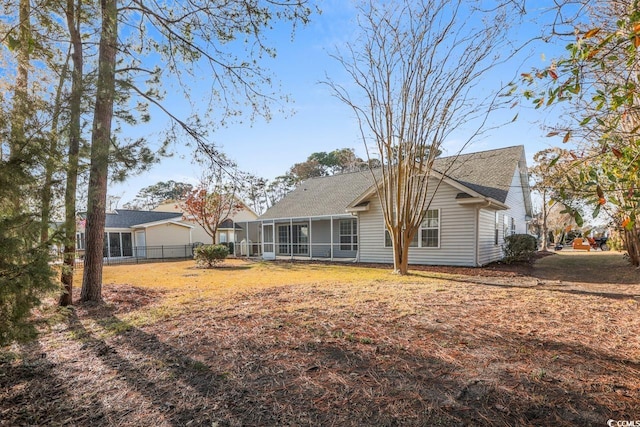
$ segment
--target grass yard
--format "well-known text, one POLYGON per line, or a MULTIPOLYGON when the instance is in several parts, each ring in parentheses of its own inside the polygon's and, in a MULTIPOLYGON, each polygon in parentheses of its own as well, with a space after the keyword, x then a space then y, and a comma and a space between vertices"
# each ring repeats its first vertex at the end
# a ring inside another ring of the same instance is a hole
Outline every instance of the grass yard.
MULTIPOLYGON (((515 270, 467 269, 425 269, 400 278, 387 269, 341 265, 228 261, 218 269, 202 270, 190 262, 105 267, 103 294, 107 303, 99 307, 78 306, 65 317, 50 308, 38 313, 44 331, 38 341, 0 351, 0 426, 31 425, 205 426, 302 425, 343 426, 370 425, 605 426, 608 420, 638 420, 640 416, 640 287, 636 272, 626 267, 623 279, 615 279, 612 267, 609 280, 593 280, 604 268, 596 263, 591 275, 587 264, 568 253, 542 259, 526 276, 515 270), (582 273, 563 277, 560 261, 583 268, 582 273)), ((612 266, 607 258, 588 258, 612 266)))

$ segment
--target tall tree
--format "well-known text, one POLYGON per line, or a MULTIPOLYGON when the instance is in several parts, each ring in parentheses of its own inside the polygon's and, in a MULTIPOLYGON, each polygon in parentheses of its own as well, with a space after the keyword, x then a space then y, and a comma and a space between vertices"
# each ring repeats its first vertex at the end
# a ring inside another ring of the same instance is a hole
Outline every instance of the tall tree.
POLYGON ((115 72, 118 34, 117 27, 118 20, 117 5, 117 0, 101 0, 101 30, 98 61, 98 73, 96 99, 94 113, 91 146, 91 161, 88 194, 88 206, 86 228, 86 241, 85 264, 83 272, 83 284, 81 292, 81 300, 85 302, 89 301, 98 302, 102 300, 102 276, 104 233, 106 208, 107 184, 113 113, 115 93, 115 72))
MULTIPOLYGON (((14 53, 17 70, 13 87, 12 105, 9 112, 5 111, 0 112, 0 187, 0 345, 4 345, 14 340, 27 338, 35 334, 35 329, 28 319, 31 308, 39 303, 39 298, 47 291, 53 289, 52 272, 49 264, 48 245, 41 243, 41 229, 38 217, 30 208, 30 203, 38 198, 36 171, 42 158, 41 141, 28 125, 37 109, 33 107, 40 104, 29 89, 36 84, 30 84, 31 56, 34 44, 31 26, 31 9, 29 0, 20 0, 18 7, 18 24, 3 35, 2 39, 14 53)), ((4 96, 4 91, 0 96, 1 101, 4 96)))
POLYGON ((440 181, 431 181, 433 163, 452 132, 461 128, 469 129, 465 146, 486 128, 487 117, 497 106, 497 96, 502 87, 490 88, 486 75, 513 52, 512 41, 506 37, 508 27, 518 21, 512 5, 497 3, 487 11, 481 1, 404 0, 390 3, 364 2, 359 8, 359 36, 356 42, 348 44, 344 53, 334 55, 353 81, 355 89, 328 81, 335 95, 355 112, 368 158, 381 161, 381 178, 374 177, 386 227, 390 234, 393 248, 395 273, 404 274, 408 271, 409 247, 422 222, 440 181), (487 92, 475 90, 482 85, 487 92))
POLYGON ((186 194, 193 190, 193 185, 191 184, 170 180, 165 182, 161 181, 153 185, 142 188, 137 194, 135 199, 125 205, 125 208, 139 210, 151 210, 155 208, 163 202, 171 200, 178 201, 183 198, 186 194))
POLYGON ((68 153, 66 169, 65 202, 64 245, 63 266, 61 274, 61 280, 63 287, 63 292, 60 297, 59 304, 65 306, 72 304, 73 296, 73 280, 75 268, 76 248, 76 227, 77 215, 76 211, 77 199, 77 188, 79 168, 79 156, 81 137, 82 96, 84 91, 83 77, 84 60, 82 38, 80 29, 82 12, 81 8, 82 2, 78 1, 76 6, 73 0, 67 0, 64 12, 70 37, 72 53, 72 73, 71 92, 69 98, 68 153))
MULTIPOLYGON (((232 0, 220 3, 206 0, 174 3, 169 11, 165 4, 136 0, 117 10, 116 0, 102 0, 102 31, 95 114, 92 140, 87 225, 87 245, 82 294, 83 301, 100 301, 101 290, 102 253, 107 175, 109 163, 109 132, 104 128, 111 125, 115 92, 115 71, 114 64, 117 39, 117 20, 125 23, 131 44, 121 45, 120 49, 125 65, 122 70, 125 75, 118 82, 118 96, 134 95, 160 109, 201 146, 205 144, 201 121, 195 119, 191 121, 179 117, 162 104, 157 84, 161 81, 163 70, 177 77, 179 83, 185 81, 179 77, 188 74, 200 74, 202 65, 208 67, 212 84, 210 109, 215 111, 223 124, 231 117, 239 115, 246 102, 250 107, 249 116, 261 114, 269 118, 269 105, 274 99, 271 93, 263 92, 272 82, 271 77, 259 65, 258 59, 263 55, 274 56, 275 52, 266 42, 264 32, 271 27, 273 19, 289 20, 294 24, 307 21, 311 12, 304 0, 232 0), (154 89, 143 90, 133 82, 145 75, 154 89), (145 57, 151 62, 143 66, 140 59, 145 57), (239 47, 244 49, 245 57, 241 57, 239 47), (103 52, 103 46, 108 46, 109 52, 103 52)), ((189 88, 185 87, 185 94, 189 100, 189 88)), ((142 154, 151 155, 148 149, 142 154)), ((128 38, 123 33, 122 42, 128 38)))

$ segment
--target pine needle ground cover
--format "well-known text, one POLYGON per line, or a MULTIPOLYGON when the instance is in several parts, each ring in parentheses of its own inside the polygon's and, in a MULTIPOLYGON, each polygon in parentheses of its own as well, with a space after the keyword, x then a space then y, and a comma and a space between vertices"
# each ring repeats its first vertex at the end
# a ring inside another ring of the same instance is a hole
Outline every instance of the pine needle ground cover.
MULTIPOLYGON (((78 306, 64 318, 45 308, 40 314, 42 333, 37 342, 4 349, 0 354, 0 425, 246 426, 251 425, 480 425, 503 426, 530 425, 606 425, 607 420, 636 420, 640 415, 640 288, 633 272, 615 279, 616 268, 610 268, 609 281, 596 281, 587 264, 570 257, 563 261, 583 266, 572 282, 558 279, 561 268, 552 266, 540 274, 524 275, 516 270, 428 268, 400 278, 386 269, 346 265, 228 261, 213 270, 198 269, 190 262, 106 267, 104 273, 105 306, 78 306)), ((569 254, 540 259, 540 264, 569 254)))

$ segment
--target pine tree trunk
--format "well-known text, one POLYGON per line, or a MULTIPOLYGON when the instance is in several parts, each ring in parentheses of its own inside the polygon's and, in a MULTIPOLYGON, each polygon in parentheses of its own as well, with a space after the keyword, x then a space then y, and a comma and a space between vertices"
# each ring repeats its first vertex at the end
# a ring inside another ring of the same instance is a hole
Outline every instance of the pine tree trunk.
POLYGON ((101 0, 102 24, 99 54, 97 92, 92 133, 91 162, 88 195, 88 206, 86 232, 86 249, 81 301, 86 302, 102 302, 102 278, 105 214, 108 173, 108 157, 111 140, 111 126, 113 115, 113 108, 115 89, 115 73, 117 38, 117 0, 101 0))
POLYGON ((78 173, 79 151, 81 132, 81 107, 83 87, 83 57, 82 42, 79 30, 76 26, 80 15, 80 10, 75 10, 73 0, 68 0, 66 13, 67 21, 73 47, 72 57, 73 61, 72 84, 70 99, 70 113, 68 159, 65 193, 65 218, 64 263, 61 276, 61 280, 64 290, 59 299, 59 305, 64 306, 71 305, 73 298, 73 280, 75 267, 76 249, 76 197, 78 173))

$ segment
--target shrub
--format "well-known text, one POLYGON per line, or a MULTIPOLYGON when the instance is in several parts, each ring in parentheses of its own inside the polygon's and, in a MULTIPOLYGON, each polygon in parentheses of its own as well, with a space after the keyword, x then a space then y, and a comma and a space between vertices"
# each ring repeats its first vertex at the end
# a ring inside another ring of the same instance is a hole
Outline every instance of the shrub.
POLYGON ((220 244, 216 245, 202 245, 194 249, 194 258, 197 264, 209 268, 215 267, 219 263, 223 261, 229 254, 229 249, 223 245, 220 244))
POLYGON ((537 239, 533 236, 526 234, 516 234, 505 237, 504 256, 503 261, 507 263, 522 261, 528 261, 537 250, 537 239))

